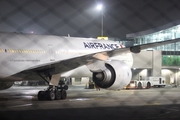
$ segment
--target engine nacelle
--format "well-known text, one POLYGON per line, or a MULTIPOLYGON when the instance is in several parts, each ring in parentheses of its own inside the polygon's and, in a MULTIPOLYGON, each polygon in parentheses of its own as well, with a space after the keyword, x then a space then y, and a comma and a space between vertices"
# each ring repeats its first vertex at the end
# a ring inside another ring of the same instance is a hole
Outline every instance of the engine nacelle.
POLYGON ((13 87, 14 82, 0 82, 0 90, 2 90, 10 88, 12 85, 13 87))
POLYGON ((127 64, 122 61, 114 60, 113 60, 107 63, 105 63, 105 65, 106 69, 105 69, 100 72, 93 72, 93 78, 92 78, 96 85, 102 88, 109 89, 114 89, 112 90, 121 89, 128 84, 129 84, 130 81, 132 77, 132 73, 130 68, 127 64))

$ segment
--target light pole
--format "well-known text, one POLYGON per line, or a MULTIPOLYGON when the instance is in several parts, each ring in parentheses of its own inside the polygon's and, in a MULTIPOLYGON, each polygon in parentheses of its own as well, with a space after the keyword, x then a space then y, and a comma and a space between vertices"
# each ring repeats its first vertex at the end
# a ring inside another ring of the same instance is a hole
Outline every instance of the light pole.
POLYGON ((104 17, 103 13, 104 15, 103 11, 104 7, 102 4, 99 4, 97 7, 97 9, 101 11, 101 35, 103 38, 103 23, 104 21, 103 20, 103 15, 104 17))

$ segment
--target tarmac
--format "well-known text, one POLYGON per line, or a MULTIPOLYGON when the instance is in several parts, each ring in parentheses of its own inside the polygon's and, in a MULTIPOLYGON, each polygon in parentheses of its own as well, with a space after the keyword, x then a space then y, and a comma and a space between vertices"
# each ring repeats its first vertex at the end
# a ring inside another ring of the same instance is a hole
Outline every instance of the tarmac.
POLYGON ((87 89, 83 86, 69 86, 69 90, 67 92, 67 99, 63 100, 57 100, 51 101, 47 100, 43 101, 38 101, 37 96, 38 91, 45 89, 48 86, 39 86, 33 87, 25 86, 13 86, 12 88, 5 90, 0 91, 0 120, 61 120, 108 120, 128 120, 126 119, 137 120, 180 120, 180 88, 173 88, 169 87, 165 88, 156 88, 137 90, 121 90, 117 91, 103 90, 97 91, 94 89, 87 89))

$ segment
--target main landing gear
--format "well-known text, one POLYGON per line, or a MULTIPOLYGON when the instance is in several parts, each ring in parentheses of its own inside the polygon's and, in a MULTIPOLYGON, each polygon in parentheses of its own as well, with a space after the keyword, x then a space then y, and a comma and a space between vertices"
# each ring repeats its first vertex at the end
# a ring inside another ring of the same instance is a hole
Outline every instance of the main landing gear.
POLYGON ((65 82, 61 81, 60 81, 58 86, 54 86, 50 85, 49 86, 45 91, 39 91, 38 94, 38 100, 42 100, 40 101, 45 100, 55 100, 66 99, 67 95, 66 89, 67 90, 68 90, 68 86, 63 83, 65 82))

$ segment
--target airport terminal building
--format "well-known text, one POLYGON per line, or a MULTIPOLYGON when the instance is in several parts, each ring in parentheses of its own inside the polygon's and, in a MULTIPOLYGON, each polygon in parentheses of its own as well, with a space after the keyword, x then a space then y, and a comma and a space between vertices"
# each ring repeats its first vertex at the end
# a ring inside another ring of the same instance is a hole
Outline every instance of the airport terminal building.
MULTIPOLYGON (((169 84, 173 84, 180 85, 180 42, 176 43, 175 43, 157 47, 155 48, 148 49, 138 54, 133 54, 134 62, 134 64, 132 70, 133 74, 133 78, 131 79, 139 79, 140 75, 144 80, 146 77, 153 76, 164 76, 166 79, 166 83, 169 84)), ((125 38, 133 40, 135 46, 136 45, 144 44, 148 43, 162 41, 180 38, 180 21, 176 21, 163 26, 162 26, 158 28, 148 30, 136 33, 127 34, 125 38)))

